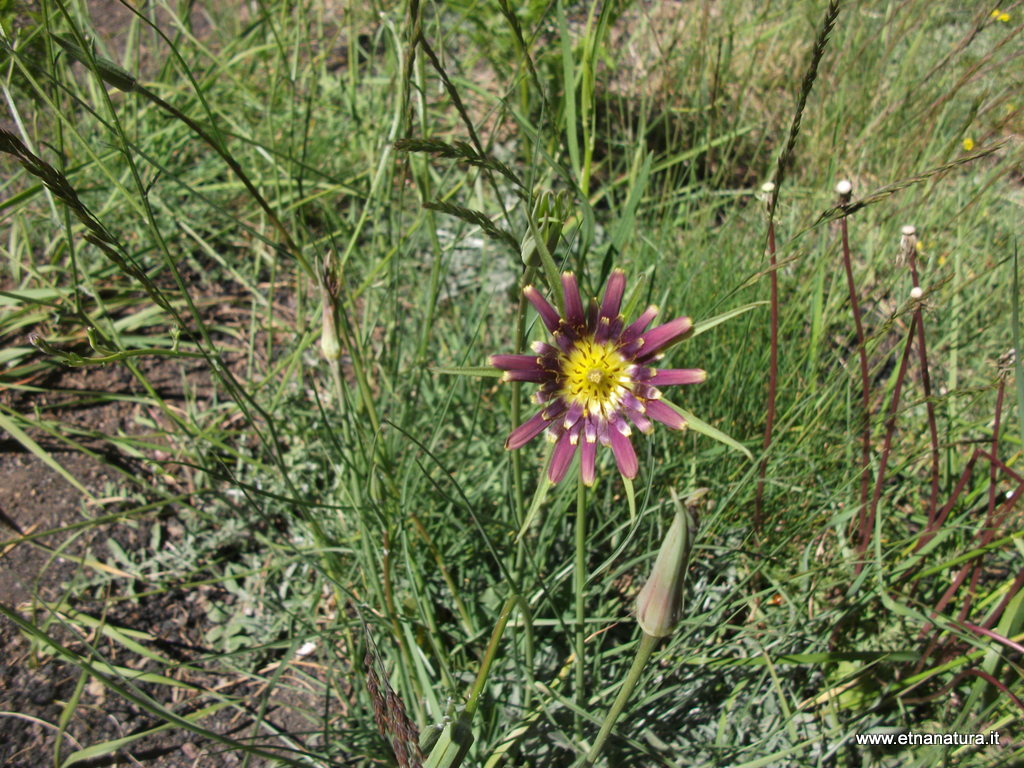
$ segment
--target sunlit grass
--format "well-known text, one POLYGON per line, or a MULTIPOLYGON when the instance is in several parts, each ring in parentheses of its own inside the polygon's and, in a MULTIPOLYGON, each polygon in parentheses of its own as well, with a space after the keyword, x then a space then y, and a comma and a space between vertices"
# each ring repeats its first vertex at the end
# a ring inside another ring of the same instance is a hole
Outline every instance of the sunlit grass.
MULTIPOLYGON (((1000 384, 999 358, 1013 345, 1022 108, 1018 26, 989 12, 927 2, 842 5, 793 141, 774 215, 779 300, 777 416, 770 448, 762 455, 769 363, 767 217, 759 189, 777 171, 824 3, 616 6, 344 5, 323 1, 180 13, 162 5, 109 25, 80 6, 44 1, 37 16, 4 16, 7 123, 3 201, 0 427, 26 452, 66 475, 57 446, 101 458, 131 457, 118 488, 87 489, 59 532, 8 538, 16 546, 68 547, 80 566, 59 599, 2 608, 41 655, 77 665, 83 675, 203 745, 281 764, 394 764, 390 743, 378 733, 364 659, 368 653, 423 736, 437 731, 465 707, 496 621, 509 620, 472 710, 469 765, 572 765, 586 751, 630 666, 638 641, 631 609, 675 509, 672 496, 709 488, 689 575, 688 610, 677 632, 660 646, 605 748, 607 765, 856 765, 1011 764, 1022 748, 871 750, 850 745, 850 735, 877 729, 1017 733, 1022 685, 1011 651, 1024 629, 1017 494, 1021 431, 1015 386, 1000 384), (649 303, 699 322, 763 302, 668 351, 663 367, 709 371, 677 404, 744 444, 756 461, 693 430, 638 441, 639 475, 628 490, 604 451, 588 504, 585 658, 574 675, 574 487, 552 487, 528 517, 545 468, 543 447, 504 451, 505 435, 532 412, 518 387, 437 370, 485 366, 489 354, 544 336, 543 326, 519 306, 524 272, 541 285, 560 269, 575 271, 586 295, 598 295, 613 266, 629 272, 631 317, 649 303), (32 406, 36 393, 68 396, 62 377, 70 363, 88 378, 123 365, 133 380, 129 391, 89 393, 100 404, 125 408, 120 428, 103 433, 75 428, 64 411, 32 406), (202 642, 184 659, 162 649, 157 628, 122 626, 117 605, 156 599, 201 601, 202 642), (861 515, 862 380, 838 226, 848 212, 849 260, 866 339, 870 491, 890 446, 871 526, 861 515), (564 192, 561 236, 524 265, 521 249, 538 196, 564 192), (932 446, 915 335, 901 376, 903 348, 916 322, 924 331, 938 439, 939 495, 930 509, 932 446), (150 548, 74 550, 80 532, 152 525, 150 548), (909 268, 897 262, 902 227, 914 224, 923 304, 912 300, 909 268), (320 341, 324 298, 334 303, 339 357, 325 361, 320 341), (838 211, 834 185, 850 178, 854 208, 838 211), (219 709, 245 714, 249 730, 228 733, 219 709), (755 491, 764 458, 763 521, 754 531, 755 491)), ((84 758, 131 746, 99 743, 84 758)), ((75 699, 58 725, 74 729, 75 699)))

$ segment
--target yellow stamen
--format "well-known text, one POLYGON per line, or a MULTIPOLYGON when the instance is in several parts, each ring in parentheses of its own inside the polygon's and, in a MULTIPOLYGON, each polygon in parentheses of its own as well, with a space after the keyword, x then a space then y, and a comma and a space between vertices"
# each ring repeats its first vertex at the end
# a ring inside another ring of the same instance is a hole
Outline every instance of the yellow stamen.
POLYGON ((568 352, 560 356, 562 383, 561 396, 570 403, 577 403, 583 406, 585 415, 600 415, 608 416, 619 407, 624 393, 632 389, 632 379, 629 373, 630 364, 623 358, 613 343, 599 343, 590 338, 583 338, 568 352))

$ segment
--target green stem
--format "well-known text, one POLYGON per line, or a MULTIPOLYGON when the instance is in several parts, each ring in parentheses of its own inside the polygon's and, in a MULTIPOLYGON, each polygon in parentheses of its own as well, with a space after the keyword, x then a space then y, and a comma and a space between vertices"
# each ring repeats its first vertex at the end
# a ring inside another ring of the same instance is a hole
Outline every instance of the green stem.
MULTIPOLYGON (((585 631, 585 610, 584 599, 586 583, 586 550, 585 487, 582 481, 582 476, 577 477, 577 496, 574 585, 575 593, 575 698, 580 712, 585 707, 585 672, 584 653, 585 631)), ((575 720, 576 737, 579 737, 581 729, 581 716, 577 713, 575 720)))
POLYGON ((511 595, 506 600, 492 633, 479 670, 465 708, 465 713, 469 718, 474 714, 479 704, 479 698, 483 690, 497 651, 502 636, 509 619, 513 607, 519 598, 515 595, 511 595))
POLYGON ((660 638, 643 633, 640 642, 639 648, 627 675, 611 708, 605 718, 598 735, 582 764, 582 768, 590 768, 598 758, 606 741, 623 710, 636 685, 645 666, 660 638))

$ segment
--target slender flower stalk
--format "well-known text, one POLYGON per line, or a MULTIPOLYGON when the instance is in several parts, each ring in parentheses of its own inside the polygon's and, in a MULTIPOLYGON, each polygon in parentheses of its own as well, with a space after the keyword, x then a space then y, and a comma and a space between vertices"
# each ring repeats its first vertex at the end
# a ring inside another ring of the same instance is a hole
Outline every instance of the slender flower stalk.
MULTIPOLYGON (((870 388, 865 334, 853 275, 847 223, 847 218, 844 214, 839 221, 841 233, 843 258, 848 290, 857 338, 857 347, 860 366, 862 411, 861 417, 862 439, 860 466, 860 501, 857 519, 863 541, 868 514, 868 499, 870 480, 870 461, 871 447, 870 424, 870 388)), ((849 203, 852 191, 852 184, 847 180, 841 180, 836 185, 835 190, 839 198, 840 206, 849 203)))
POLYGON ((578 709, 574 721, 575 737, 579 738, 582 727, 582 719, 580 714, 585 708, 586 692, 585 675, 586 669, 584 652, 585 648, 585 597, 587 576, 586 561, 587 550, 586 541, 586 489, 581 476, 577 482, 577 502, 576 507, 574 573, 575 611, 574 664, 575 698, 578 709))
MULTIPOLYGON (((874 530, 877 510, 881 496, 894 435, 902 388, 907 372, 909 358, 914 339, 918 318, 916 313, 912 318, 910 327, 902 355, 892 396, 886 426, 886 431, 879 461, 879 466, 871 501, 862 520, 860 532, 860 541, 857 548, 858 555, 863 556, 866 552, 874 530)), ((865 564, 864 559, 858 559, 855 572, 859 575, 865 564)))
POLYGON ((660 639, 672 634, 682 617, 683 590, 693 544, 699 524, 697 508, 708 489, 698 489, 686 499, 684 505, 678 505, 675 517, 662 543, 650 576, 637 598, 636 605, 637 621, 642 633, 633 662, 611 708, 605 718, 598 735, 583 761, 582 765, 588 768, 594 764, 633 691, 650 656, 660 639))
POLYGON ((547 472, 552 484, 563 480, 578 450, 581 458, 581 479, 586 486, 594 485, 597 444, 611 447, 620 473, 629 480, 638 474, 638 460, 630 438, 633 426, 646 434, 653 430, 653 420, 682 431, 687 425, 682 415, 663 399, 660 387, 703 382, 707 374, 701 369, 658 369, 650 366, 660 358, 664 349, 684 338, 693 326, 689 318, 680 317, 648 330, 659 309, 650 306, 629 326, 619 313, 626 286, 625 272, 613 269, 602 300, 584 305, 575 275, 565 272, 561 277, 564 310, 561 315, 531 284, 522 291, 553 337, 554 345, 539 341, 533 345, 533 355, 493 354, 489 364, 504 371, 504 382, 531 382, 541 385, 534 399, 543 407, 508 436, 506 448, 513 451, 544 432, 554 445, 547 472))
POLYGON ((924 393, 931 448, 930 493, 928 509, 928 517, 929 523, 933 521, 938 512, 940 456, 935 406, 933 401, 924 325, 920 300, 923 295, 920 282, 917 265, 918 242, 916 228, 912 225, 905 225, 901 231, 900 251, 898 261, 907 263, 911 272, 912 284, 911 298, 918 302, 913 312, 916 318, 918 351, 921 370, 921 380, 924 393))
MULTIPOLYGON (((778 374, 778 330, 779 324, 778 301, 778 277, 774 220, 769 209, 768 238, 770 297, 770 338, 769 373, 765 429, 762 450, 763 455, 759 465, 755 499, 754 530, 759 535, 763 522, 763 493, 767 464, 767 452, 771 445, 776 411, 777 378, 778 374)), ((767 181, 762 187, 762 192, 766 195, 773 195, 776 184, 767 181)))

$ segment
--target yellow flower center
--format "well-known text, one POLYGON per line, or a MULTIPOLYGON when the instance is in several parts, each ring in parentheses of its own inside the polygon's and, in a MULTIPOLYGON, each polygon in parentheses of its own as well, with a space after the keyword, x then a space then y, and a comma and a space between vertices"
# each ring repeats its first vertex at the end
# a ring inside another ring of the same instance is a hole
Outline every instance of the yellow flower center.
POLYGON ((583 338, 569 352, 560 356, 563 385, 561 394, 566 401, 583 405, 585 414, 602 414, 607 417, 618 407, 625 392, 631 389, 632 379, 628 372, 630 365, 618 352, 613 343, 597 343, 591 338, 583 338))

